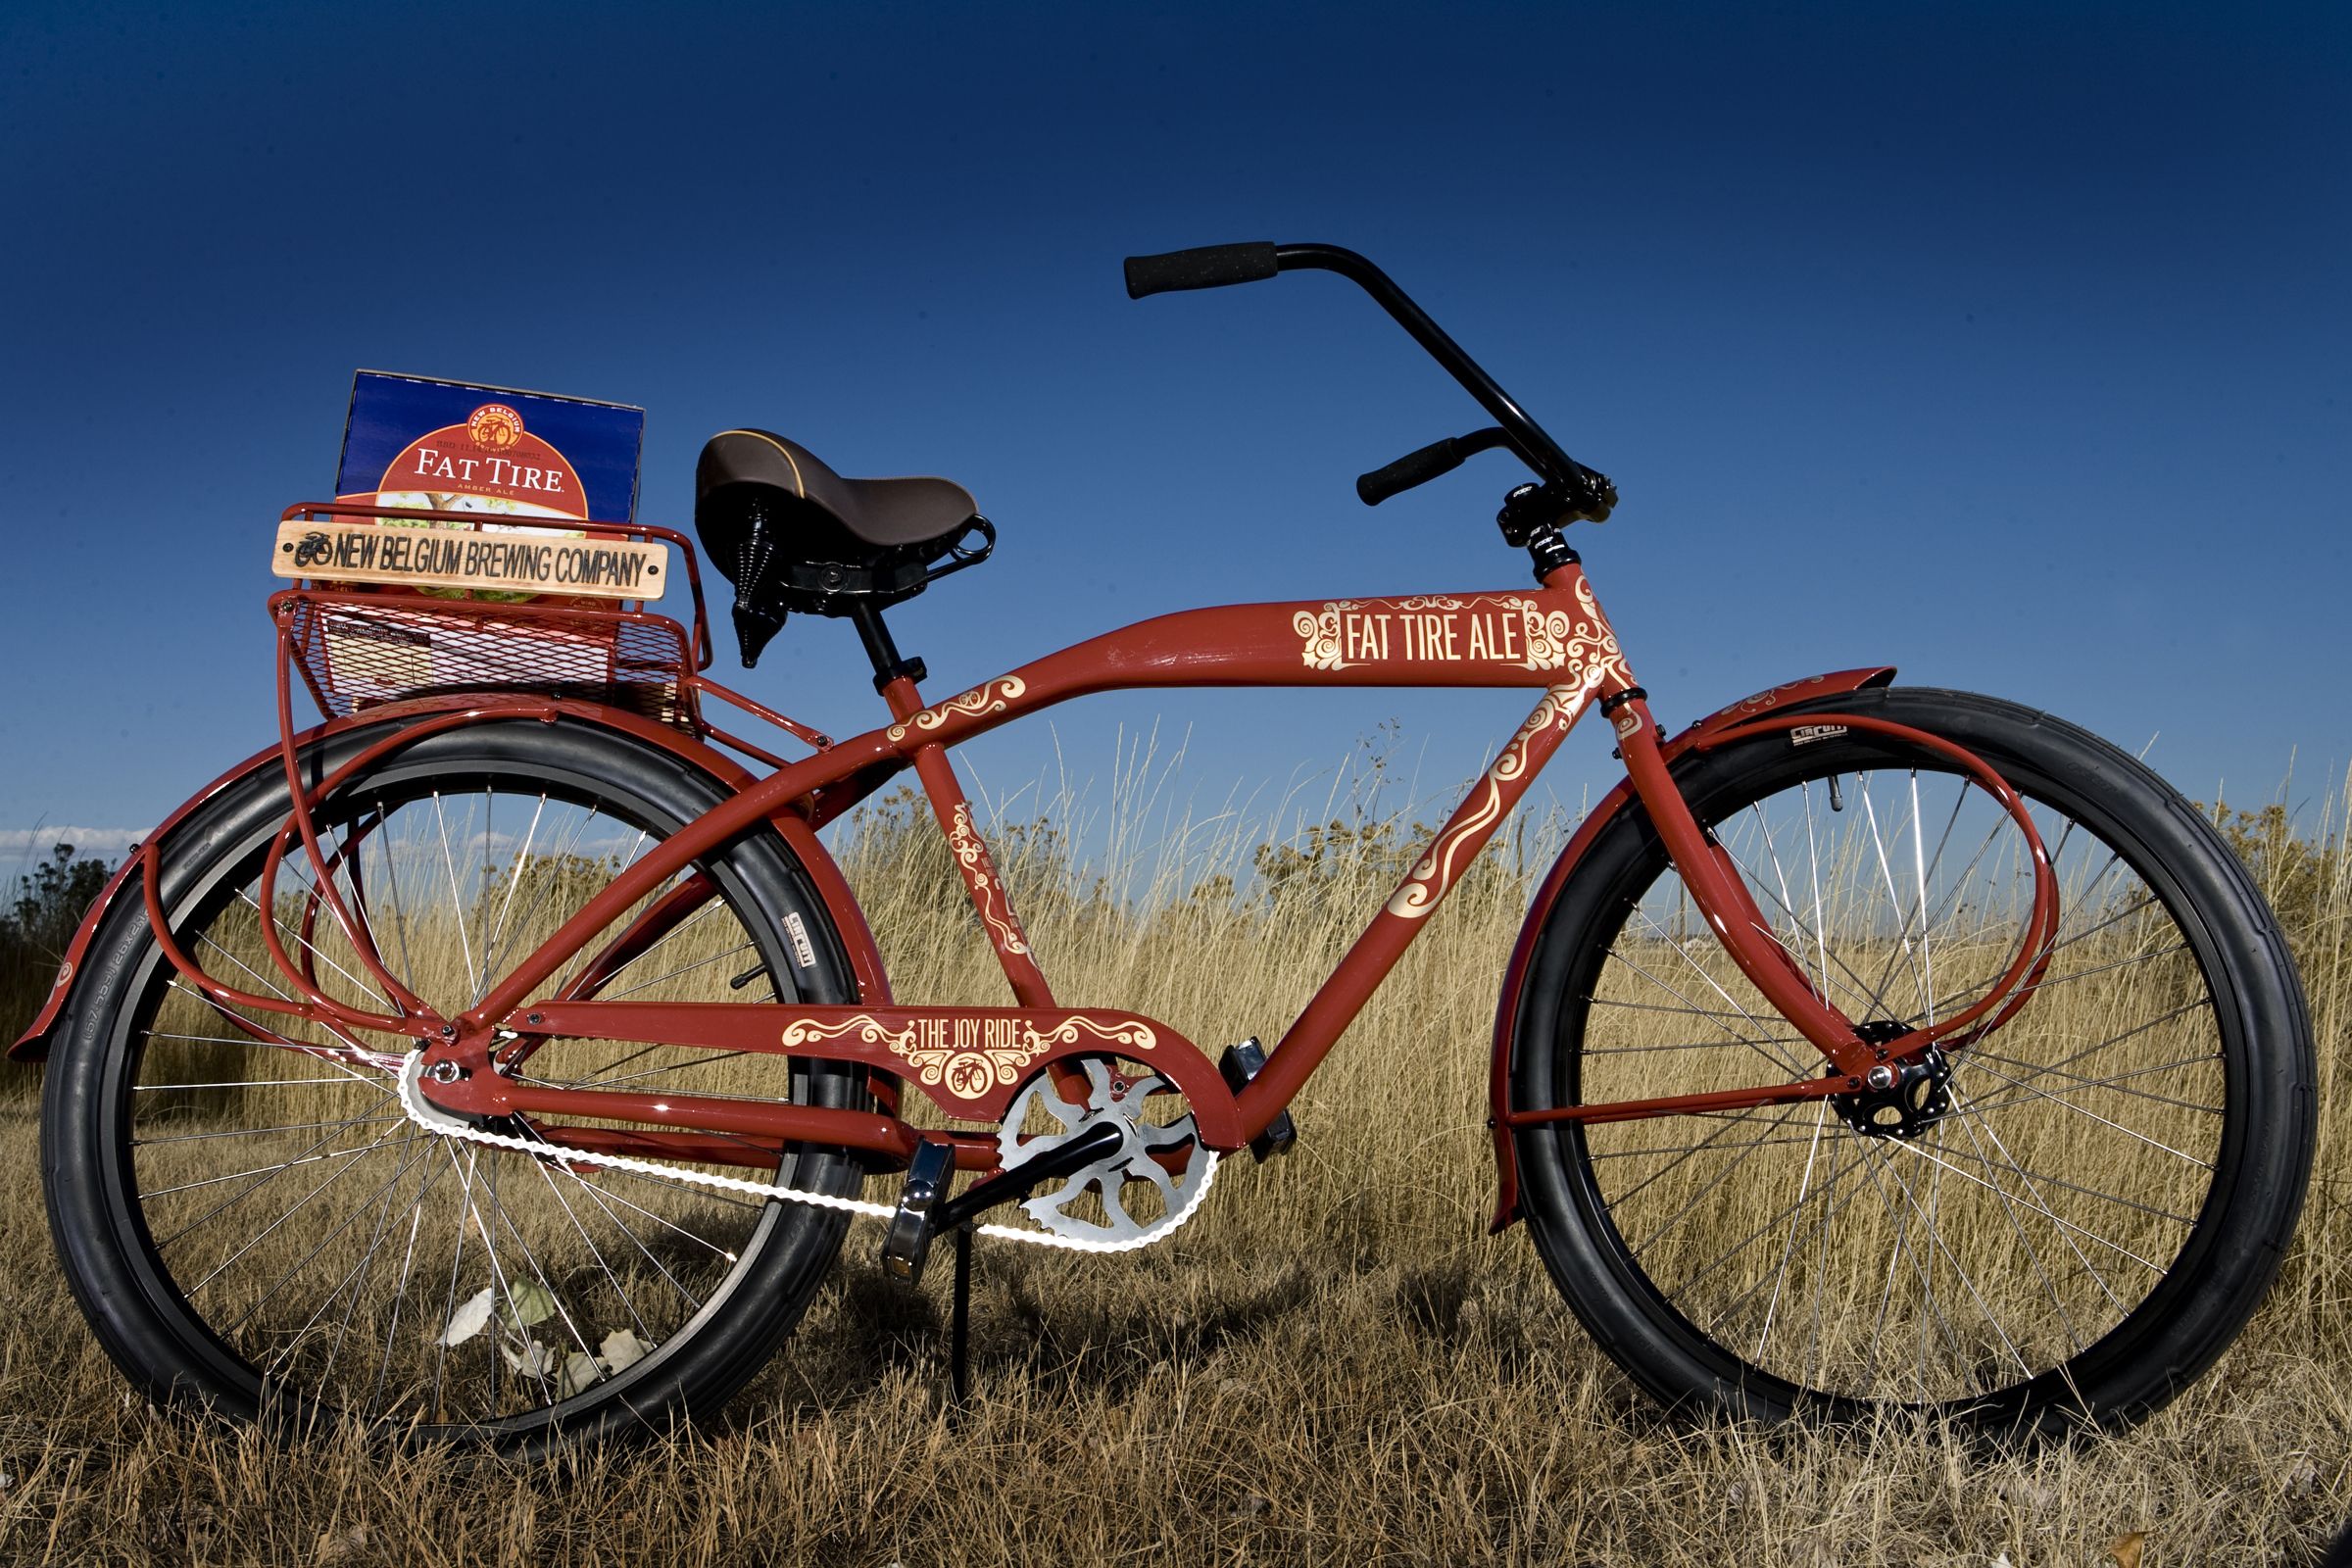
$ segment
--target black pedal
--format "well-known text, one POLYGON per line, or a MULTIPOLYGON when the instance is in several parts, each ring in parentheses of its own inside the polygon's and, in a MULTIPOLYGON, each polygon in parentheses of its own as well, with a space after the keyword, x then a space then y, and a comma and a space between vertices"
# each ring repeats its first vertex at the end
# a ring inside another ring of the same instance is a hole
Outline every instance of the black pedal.
MULTIPOLYGON (((1264 1068, 1266 1057, 1257 1038, 1251 1037, 1228 1048, 1219 1060, 1220 1073, 1228 1087, 1238 1096, 1264 1068)), ((1272 1120, 1261 1134, 1251 1140, 1250 1147, 1254 1159, 1259 1162, 1288 1153, 1296 1141, 1298 1131, 1290 1114, 1286 1108, 1272 1120)))
POLYGON ((934 1215, 955 1173, 955 1148, 947 1142, 926 1139, 919 1143, 909 1161, 902 1195, 886 1231, 880 1258, 886 1273, 912 1286, 919 1283, 935 1233, 934 1215))

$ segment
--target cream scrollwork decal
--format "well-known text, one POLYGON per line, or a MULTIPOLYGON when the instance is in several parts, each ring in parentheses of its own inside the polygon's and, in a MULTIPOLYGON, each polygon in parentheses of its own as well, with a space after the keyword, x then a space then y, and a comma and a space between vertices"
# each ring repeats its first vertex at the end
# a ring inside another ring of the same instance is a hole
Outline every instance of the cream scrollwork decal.
POLYGON ((1148 1052, 1156 1046, 1156 1035, 1150 1025, 1139 1019, 1130 1018, 1108 1025, 1081 1016, 1072 1015, 1051 1030, 1033 1037, 1043 1043, 1041 1048, 1078 1043, 1083 1035, 1106 1044, 1148 1052))
POLYGON ((1441 831, 1386 904, 1386 912, 1406 919, 1422 919, 1443 900, 1473 857, 1472 845, 1484 839, 1508 808, 1504 787, 1528 773, 1532 742, 1547 731, 1564 734, 1577 720, 1600 684, 1603 665, 1588 664, 1576 683, 1551 686, 1479 783, 1476 804, 1441 831))
POLYGON ((1595 671, 1581 684, 1551 686, 1489 770, 1491 778, 1504 782, 1517 779, 1527 771, 1529 743, 1545 729, 1566 733, 1580 716, 1598 676, 1595 671))
POLYGON ((1441 902, 1458 875, 1456 859, 1464 859, 1469 843, 1491 830, 1505 809, 1500 786, 1491 769, 1479 788, 1484 792, 1475 808, 1460 816, 1432 842, 1412 870, 1384 906, 1388 913, 1406 919, 1422 919, 1441 902))
POLYGON ((864 1044, 879 1046, 901 1054, 913 1048, 917 1030, 910 1024, 906 1029, 894 1029, 869 1014, 859 1013, 847 1019, 830 1023, 808 1019, 795 1019, 785 1027, 780 1042, 788 1050, 818 1045, 837 1039, 854 1038, 864 1044))
POLYGON ((1710 721, 1738 716, 1744 717, 1770 710, 1807 688, 1826 684, 1827 676, 1815 675, 1777 686, 1729 705, 1710 717, 1710 721))
POLYGON ((1004 886, 973 824, 968 804, 957 803, 946 831, 950 847, 970 893, 976 909, 999 946, 1006 954, 1025 955, 1031 952, 1004 886))
POLYGON ((912 730, 937 731, 955 714, 978 717, 1001 711, 1026 692, 1026 683, 1020 677, 1004 677, 987 683, 912 714, 907 720, 891 725, 885 733, 892 743, 903 741, 912 730))
POLYGON ((1529 651, 1528 668, 1567 670, 1573 680, 1601 670, 1616 674, 1621 685, 1635 684, 1615 635, 1601 613, 1589 583, 1579 577, 1574 590, 1582 616, 1564 610, 1546 611, 1529 601, 1521 600, 1529 651))
POLYGON ((1299 611, 1293 617, 1294 631, 1303 639, 1302 660, 1308 668, 1333 669, 1347 667, 1348 661, 1344 657, 1342 643, 1343 618, 1359 608, 1355 601, 1326 603, 1319 612, 1299 611))

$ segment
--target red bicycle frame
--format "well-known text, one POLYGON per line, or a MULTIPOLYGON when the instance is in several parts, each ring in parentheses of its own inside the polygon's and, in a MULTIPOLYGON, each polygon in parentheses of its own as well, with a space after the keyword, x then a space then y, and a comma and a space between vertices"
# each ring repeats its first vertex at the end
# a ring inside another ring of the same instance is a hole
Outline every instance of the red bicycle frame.
MULTIPOLYGON (((921 1136, 895 1115, 766 1102, 532 1086, 501 1073, 554 1036, 859 1060, 889 1083, 910 1079, 953 1116, 992 1127, 1030 1071, 1069 1072, 1064 1057, 1107 1052, 1150 1062, 1192 1102, 1203 1144, 1222 1151, 1246 1146, 1281 1114, 1589 708, 1609 713, 1630 779, 1711 929, 1743 973, 1826 1058, 1825 1076, 1730 1090, 1569 1107, 1508 1118, 1510 1122, 1621 1120, 1820 1098, 1861 1087, 1868 1073, 2004 1019, 2030 990, 2056 912, 2045 868, 2026 940, 2002 982, 1969 1007, 1889 1043, 1869 1044, 1809 979, 1677 792, 1649 707, 1579 564, 1570 558, 1530 590, 1238 606, 1179 612, 1112 631, 926 707, 913 679, 902 674, 883 688, 894 721, 780 766, 648 852, 510 970, 472 1009, 445 1019, 398 984, 338 894, 311 816, 344 780, 427 732, 520 715, 557 719, 566 705, 510 693, 396 726, 315 786, 303 788, 292 742, 291 684, 281 664, 282 758, 298 804, 264 866, 265 887, 299 845, 323 903, 401 1014, 370 1014, 335 1002, 275 943, 271 956, 298 990, 294 1002, 255 997, 204 975, 166 938, 171 961, 222 1004, 312 1019, 356 1048, 363 1032, 400 1035, 423 1048, 428 1098, 452 1110, 639 1123, 650 1131, 556 1126, 549 1135, 577 1146, 756 1162, 765 1149, 793 1139, 846 1145, 903 1162, 921 1136), (1167 1025, 1130 1013, 1057 1008, 945 753, 959 743, 1065 699, 1105 690, 1179 686, 1530 687, 1542 698, 1247 1085, 1235 1095, 1203 1054, 1167 1025), (735 835, 772 820, 827 821, 907 766, 925 791, 1017 1006, 995 1008, 773 1004, 638 1004, 596 1001, 598 980, 677 924, 712 891, 693 874, 627 919, 629 912, 735 835), (621 932, 579 965, 588 943, 619 921, 621 932)), ((1980 760, 1937 739, 1862 715, 1763 712, 1721 727, 1711 739, 1806 722, 1888 731, 1958 762, 2012 811, 2039 858, 2040 846, 2013 792, 1980 760)), ((989 1136, 952 1133, 961 1166, 994 1164, 989 1136)), ((148 850, 150 919, 165 932, 148 850)), ((696 688, 741 703, 703 676, 696 688)))

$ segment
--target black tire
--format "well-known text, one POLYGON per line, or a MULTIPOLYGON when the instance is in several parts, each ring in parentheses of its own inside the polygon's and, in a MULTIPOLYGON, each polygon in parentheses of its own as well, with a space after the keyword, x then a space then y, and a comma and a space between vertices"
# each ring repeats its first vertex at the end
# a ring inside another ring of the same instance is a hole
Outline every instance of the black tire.
MULTIPOLYGON (((1523 1128, 1515 1137, 1526 1219, 1553 1280, 1605 1351, 1660 1400, 1764 1419, 1897 1405, 1944 1410, 2001 1430, 2126 1424, 2155 1409, 2211 1364, 2247 1321, 2275 1274, 2302 1203, 2315 1139, 2314 1048, 2299 982, 2277 923, 2232 853, 2186 802, 2136 760, 2077 727, 2009 703, 1949 691, 1856 692, 1816 706, 1909 725, 1975 752, 2025 797, 2061 878, 2061 922, 2042 986, 1997 1033, 1951 1052, 1947 1106, 1937 1115, 1817 1101, 1710 1116, 1523 1128)), ((2030 882, 2016 825, 1925 750, 1826 722, 1821 732, 1766 734, 1679 760, 1674 773, 1695 813, 1739 862, 1758 903, 1848 1015, 1911 1024, 1981 995, 2016 953, 2030 882)), ((1519 1111, 1817 1077, 1825 1064, 1763 1002, 1696 923, 1647 816, 1637 806, 1603 830, 1544 919, 1516 1014, 1509 1085, 1519 1111)))
MULTIPOLYGON (((514 1449, 715 1407, 757 1372, 800 1316, 840 1249, 842 1214, 443 1139, 406 1122, 381 1064, 257 1045, 177 980, 132 896, 115 908, 92 948, 46 1077, 41 1156, 51 1227, 69 1280, 101 1345, 148 1396, 277 1421, 346 1414, 426 1440, 457 1439, 514 1449), (460 1336, 478 1296, 488 1321, 460 1336)), ((621 844, 658 841, 726 798, 724 787, 659 749, 594 726, 520 720, 484 723, 421 738, 371 764, 319 812, 327 849, 357 843, 336 879, 393 972, 438 1006, 522 954, 608 879, 621 844)), ((777 997, 830 1003, 856 1000, 846 956, 824 907, 781 840, 764 830, 743 836, 697 863, 717 893, 599 992, 673 1000, 777 997)), ((282 769, 267 767, 210 801, 164 846, 160 893, 182 950, 239 989, 266 994, 280 978, 259 954, 258 867, 288 808, 282 769)), ((718 1071, 712 1054, 554 1041, 520 1069, 552 1083, 614 1077, 842 1106, 866 1104, 861 1077, 845 1067, 752 1055, 718 1071)), ((356 952, 328 917, 306 931, 298 910, 309 872, 298 848, 278 883, 276 924, 289 952, 313 954, 323 990, 365 1003, 356 952)), ((845 1197, 858 1190, 862 1169, 845 1150, 792 1147, 766 1167, 710 1167, 845 1197)), ((334 736, 304 760, 316 779, 386 733, 372 728, 334 736)), ((259 1014, 299 1039, 337 1044, 315 1030, 259 1014)), ((406 1041, 367 1039, 396 1059, 406 1041)))

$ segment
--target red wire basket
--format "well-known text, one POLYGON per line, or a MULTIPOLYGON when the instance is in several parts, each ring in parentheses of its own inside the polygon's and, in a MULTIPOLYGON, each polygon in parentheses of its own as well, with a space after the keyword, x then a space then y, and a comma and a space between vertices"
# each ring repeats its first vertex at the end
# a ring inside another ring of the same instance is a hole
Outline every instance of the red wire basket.
MULTIPOLYGON (((694 610, 694 628, 644 608, 644 601, 590 602, 552 593, 518 604, 310 578, 271 599, 289 653, 320 711, 333 718, 384 704, 450 692, 523 691, 597 701, 699 733, 694 674, 710 662, 706 616, 694 550, 682 534, 656 527, 551 519, 547 526, 571 534, 674 544, 686 566, 694 610)), ((287 509, 284 521, 395 519, 399 522, 466 527, 482 522, 481 514, 315 503, 287 509)))

